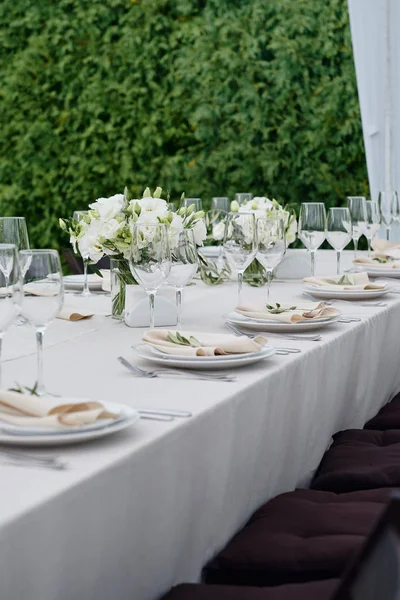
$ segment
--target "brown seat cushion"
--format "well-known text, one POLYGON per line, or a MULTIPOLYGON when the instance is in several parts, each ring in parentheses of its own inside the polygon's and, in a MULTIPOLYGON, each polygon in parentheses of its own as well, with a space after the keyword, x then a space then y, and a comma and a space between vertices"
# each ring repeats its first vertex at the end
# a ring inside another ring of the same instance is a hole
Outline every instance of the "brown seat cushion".
POLYGON ((310 583, 279 586, 274 588, 255 588, 224 586, 186 584, 180 585, 172 589, 162 600, 331 600, 334 592, 338 585, 338 580, 328 580, 321 582, 314 582, 310 583))
POLYGON ((298 490, 280 495, 267 503, 254 514, 248 523, 204 569, 203 575, 205 583, 264 586, 332 578, 340 576, 348 561, 358 549, 383 509, 390 496, 390 490, 382 489, 343 494, 337 494, 312 490, 298 490))
POLYGON ((333 444, 325 454, 312 482, 311 488, 336 492, 340 493, 358 490, 388 487, 395 488, 400 487, 400 430, 381 431, 363 430, 347 430, 335 435, 333 444))
POLYGON ((377 430, 400 429, 400 394, 397 394, 388 404, 383 407, 375 417, 366 423, 364 429, 377 430))

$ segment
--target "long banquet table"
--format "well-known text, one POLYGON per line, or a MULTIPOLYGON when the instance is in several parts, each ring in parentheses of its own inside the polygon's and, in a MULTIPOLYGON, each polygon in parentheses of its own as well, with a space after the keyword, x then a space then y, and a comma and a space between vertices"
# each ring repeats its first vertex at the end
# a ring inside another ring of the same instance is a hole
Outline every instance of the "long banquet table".
MULTIPOLYGON (((0 465, 0 598, 6 600, 155 600, 177 582, 198 580, 203 565, 225 544, 259 505, 276 494, 307 484, 336 430, 360 426, 400 389, 400 295, 389 295, 383 308, 341 304, 342 313, 362 317, 361 322, 336 324, 321 331, 321 342, 293 341, 271 336, 271 344, 301 348, 302 353, 275 357, 253 366, 235 371, 236 383, 218 383, 172 379, 142 379, 131 376, 115 359, 121 354, 133 360, 132 344, 139 342, 142 332, 108 318, 110 299, 102 295, 89 302, 98 314, 89 320, 74 323, 56 320, 46 335, 45 374, 47 387, 54 392, 104 401, 116 400, 137 407, 165 407, 190 410, 194 417, 170 422, 140 421, 136 426, 112 437, 87 444, 36 451, 45 454, 53 452, 68 461, 69 468, 62 472, 0 465)), ((233 308, 236 297, 235 282, 210 288, 199 282, 185 290, 184 323, 185 328, 224 331, 221 315, 233 308)), ((14 328, 5 336, 3 374, 7 387, 15 382, 32 384, 36 374, 34 331, 26 326, 14 328)), ((301 282, 274 282, 273 301, 301 299, 301 282)), ((334 272, 334 253, 321 251, 317 255, 318 270, 334 272)), ((244 286, 244 300, 264 298, 266 288, 256 289, 244 286)), ((76 296, 68 295, 67 303, 79 302, 76 296)))

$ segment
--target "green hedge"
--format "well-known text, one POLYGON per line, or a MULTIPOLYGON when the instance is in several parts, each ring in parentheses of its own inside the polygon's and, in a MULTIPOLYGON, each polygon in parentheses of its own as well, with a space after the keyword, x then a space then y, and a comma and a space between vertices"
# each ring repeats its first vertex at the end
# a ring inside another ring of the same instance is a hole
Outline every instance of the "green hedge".
POLYGON ((33 243, 38 246, 66 245, 56 220, 86 206, 94 198, 122 191, 126 183, 135 194, 147 185, 161 185, 179 195, 183 189, 188 196, 232 195, 237 191, 263 192, 290 203, 318 200, 333 204, 342 202, 347 194, 367 193, 367 180, 346 2, 339 0, 18 0, 0 3, 0 214, 26 214, 33 243))

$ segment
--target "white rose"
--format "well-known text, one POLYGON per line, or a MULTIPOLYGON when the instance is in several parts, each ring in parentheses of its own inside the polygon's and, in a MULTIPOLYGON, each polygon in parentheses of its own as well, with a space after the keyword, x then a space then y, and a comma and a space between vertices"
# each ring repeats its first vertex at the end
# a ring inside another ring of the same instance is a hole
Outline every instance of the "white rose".
POLYGON ((148 213, 149 212, 154 212, 160 216, 164 216, 168 211, 168 206, 166 201, 159 198, 146 197, 142 199, 134 201, 140 205, 141 209, 141 214, 144 212, 148 213))
POLYGON ((104 252, 99 240, 101 228, 102 224, 100 220, 93 219, 87 228, 83 236, 77 240, 77 245, 80 253, 83 259, 97 262, 101 259, 104 254, 104 252))
POLYGON ((125 202, 124 195, 122 194, 117 194, 108 198, 99 198, 93 203, 89 205, 90 209, 97 211, 100 217, 100 219, 104 221, 115 218, 116 215, 121 212, 125 202))
POLYGON ((202 246, 207 234, 206 226, 204 220, 205 219, 199 219, 195 224, 193 228, 194 235, 195 241, 198 246, 202 246))
POLYGON ((212 236, 214 240, 219 241, 223 239, 224 237, 225 225, 224 221, 221 221, 212 227, 212 236))
POLYGON ((176 248, 178 244, 179 238, 179 234, 183 231, 184 227, 183 222, 183 218, 177 214, 173 212, 173 218, 168 231, 170 247, 172 249, 176 248))
POLYGON ((115 219, 111 219, 111 220, 103 222, 102 223, 100 231, 100 236, 106 240, 113 241, 118 235, 119 230, 123 228, 125 224, 124 222, 120 222, 115 219))

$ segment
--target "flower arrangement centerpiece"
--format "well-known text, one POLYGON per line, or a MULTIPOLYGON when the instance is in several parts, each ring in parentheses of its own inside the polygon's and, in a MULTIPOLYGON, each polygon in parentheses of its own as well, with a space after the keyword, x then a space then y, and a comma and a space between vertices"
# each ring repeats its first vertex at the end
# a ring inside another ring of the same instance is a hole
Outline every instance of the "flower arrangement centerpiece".
POLYGON ((125 304, 125 291, 126 285, 137 284, 129 268, 129 258, 131 250, 133 228, 136 223, 146 225, 165 224, 168 230, 170 247, 172 251, 178 242, 180 232, 184 229, 193 229, 196 245, 202 245, 206 235, 203 211, 195 212, 194 206, 182 207, 176 212, 169 211, 167 200, 162 198, 162 188, 157 187, 153 193, 147 186, 141 199, 130 199, 127 187, 124 194, 117 194, 108 198, 100 198, 90 204, 87 214, 82 214, 82 219, 60 219, 60 226, 69 233, 74 251, 90 262, 97 263, 105 254, 111 258, 119 281, 119 292, 113 296, 112 310, 113 316, 122 318, 125 304))
MULTIPOLYGON (((255 219, 268 217, 277 218, 281 218, 284 223, 286 240, 286 244, 289 245, 295 241, 297 232, 297 221, 295 213, 290 211, 287 207, 283 207, 274 199, 271 200, 266 197, 254 197, 253 199, 246 202, 240 206, 235 200, 231 204, 231 212, 246 213, 251 212, 255 214, 255 219)), ((251 285, 256 287, 264 285, 267 280, 267 276, 263 266, 259 263, 257 259, 254 259, 250 266, 246 270, 244 276, 244 281, 251 285)))

